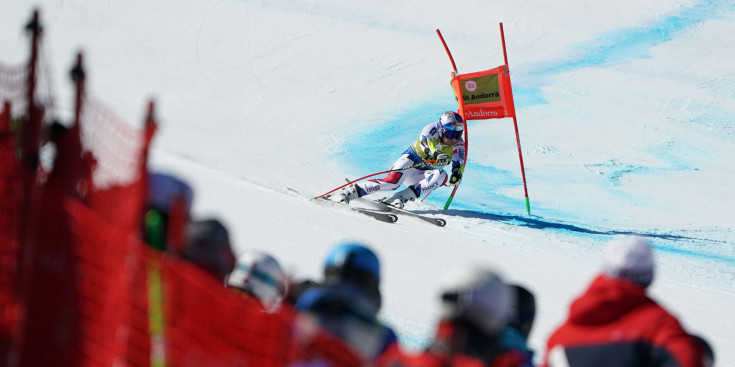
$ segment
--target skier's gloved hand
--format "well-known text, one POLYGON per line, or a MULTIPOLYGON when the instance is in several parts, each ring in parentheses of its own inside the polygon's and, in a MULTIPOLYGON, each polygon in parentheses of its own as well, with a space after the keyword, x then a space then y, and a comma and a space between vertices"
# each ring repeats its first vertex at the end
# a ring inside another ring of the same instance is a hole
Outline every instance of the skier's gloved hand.
POLYGON ((448 165, 451 161, 450 157, 446 154, 444 153, 440 153, 433 159, 437 160, 433 164, 436 166, 443 166, 448 165))
POLYGON ((460 184, 462 177, 462 173, 458 170, 460 169, 454 169, 451 176, 449 180, 449 185, 455 186, 460 184))

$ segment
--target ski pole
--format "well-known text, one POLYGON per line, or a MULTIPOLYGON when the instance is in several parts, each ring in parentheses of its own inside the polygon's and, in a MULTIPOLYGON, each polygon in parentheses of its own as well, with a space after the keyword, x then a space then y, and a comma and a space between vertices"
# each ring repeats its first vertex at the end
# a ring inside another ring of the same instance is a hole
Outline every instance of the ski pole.
POLYGON ((389 170, 375 173, 356 179, 334 189, 321 195, 314 197, 312 200, 321 198, 333 192, 353 183, 373 176, 394 172, 411 169, 428 163, 433 163, 437 160, 428 160, 414 165, 402 168, 389 170))

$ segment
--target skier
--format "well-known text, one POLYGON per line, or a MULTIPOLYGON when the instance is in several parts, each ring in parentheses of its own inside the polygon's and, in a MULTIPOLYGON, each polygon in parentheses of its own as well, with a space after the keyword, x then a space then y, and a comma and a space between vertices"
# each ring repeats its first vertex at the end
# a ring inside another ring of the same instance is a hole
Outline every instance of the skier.
POLYGON ((451 185, 458 185, 461 181, 465 164, 465 144, 463 138, 464 127, 462 118, 457 112, 447 111, 441 115, 438 122, 428 124, 423 129, 419 137, 394 163, 391 170, 399 170, 390 173, 382 179, 375 179, 349 185, 338 192, 328 197, 330 200, 347 203, 351 200, 370 194, 382 191, 396 190, 405 182, 408 187, 395 193, 391 196, 380 200, 385 203, 402 209, 404 204, 430 192, 446 184, 451 185), (441 167, 451 165, 451 176, 441 167), (424 163, 431 160, 433 163, 424 163), (404 169, 412 166, 416 167, 404 169))

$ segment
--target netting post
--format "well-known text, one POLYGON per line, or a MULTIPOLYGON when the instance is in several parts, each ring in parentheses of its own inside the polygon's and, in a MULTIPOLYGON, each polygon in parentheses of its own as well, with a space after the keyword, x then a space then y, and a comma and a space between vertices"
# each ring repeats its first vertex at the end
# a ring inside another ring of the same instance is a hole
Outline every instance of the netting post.
MULTIPOLYGON (((28 75, 26 81, 26 91, 27 107, 25 116, 21 119, 20 134, 20 156, 24 197, 21 215, 21 243, 25 243, 29 240, 33 241, 36 231, 32 227, 31 220, 37 217, 36 209, 40 200, 38 196, 42 193, 37 187, 37 173, 41 132, 41 109, 36 106, 35 98, 37 75, 38 51, 41 29, 39 13, 36 9, 25 28, 31 35, 31 51, 28 66, 28 75)), ((28 251, 27 243, 20 252, 28 251)))
POLYGON ((35 10, 30 21, 28 23, 25 28, 31 35, 31 50, 30 59, 28 63, 28 74, 26 84, 27 111, 23 125, 23 131, 22 135, 23 143, 22 149, 23 153, 23 159, 26 164, 26 168, 29 172, 28 177, 28 184, 32 184, 35 179, 35 173, 38 166, 39 149, 40 145, 42 112, 41 108, 37 106, 35 97, 37 84, 38 57, 39 53, 39 45, 42 28, 40 24, 38 10, 35 10))
POLYGON ((157 123, 155 117, 155 104, 153 100, 150 100, 148 104, 147 115, 146 115, 144 131, 144 142, 142 158, 143 168, 144 169, 143 173, 147 173, 147 168, 148 160, 150 149, 150 144, 157 128, 157 123))
POLYGON ((7 356, 8 366, 23 365, 22 350, 25 346, 28 321, 28 313, 27 308, 29 304, 33 285, 33 263, 37 245, 36 240, 38 233, 39 212, 42 192, 36 183, 38 162, 38 153, 40 145, 41 119, 41 110, 36 106, 35 99, 37 74, 38 52, 41 29, 39 11, 35 9, 25 29, 31 33, 31 52, 28 64, 28 76, 26 80, 26 88, 27 109, 19 130, 21 135, 20 144, 20 154, 22 184, 24 192, 20 223, 20 242, 21 246, 18 253, 19 299, 20 306, 12 342, 7 356))
POLYGON ((142 149, 140 156, 140 164, 139 171, 142 189, 140 194, 142 195, 140 202, 145 204, 140 208, 140 217, 144 219, 147 214, 147 208, 145 203, 147 199, 148 181, 148 163, 150 152, 150 145, 157 128, 157 123, 155 119, 155 103, 151 99, 148 103, 147 112, 144 125, 143 137, 144 139, 142 149))
POLYGON ((83 54, 79 52, 76 58, 76 63, 72 68, 70 72, 70 76, 75 86, 75 103, 73 123, 68 132, 68 142, 69 146, 67 148, 70 153, 67 157, 69 170, 67 182, 67 194, 84 199, 92 189, 92 172, 96 163, 94 157, 90 151, 82 151, 81 134, 86 93, 86 74, 83 63, 83 54))
POLYGON ((81 124, 81 119, 83 100, 84 91, 85 73, 83 66, 83 56, 81 52, 77 54, 77 61, 75 65, 70 72, 71 78, 75 85, 75 106, 73 122, 73 127, 78 128, 81 124))

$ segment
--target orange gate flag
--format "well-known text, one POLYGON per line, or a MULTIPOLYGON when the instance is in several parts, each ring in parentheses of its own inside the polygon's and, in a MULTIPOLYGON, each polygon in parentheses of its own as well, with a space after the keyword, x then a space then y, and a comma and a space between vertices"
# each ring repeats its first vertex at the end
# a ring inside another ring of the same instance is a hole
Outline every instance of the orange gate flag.
POLYGON ((515 117, 515 112, 511 85, 507 67, 502 65, 495 68, 483 71, 465 74, 452 75, 451 84, 457 101, 459 105, 460 113, 466 120, 486 119, 515 117))

